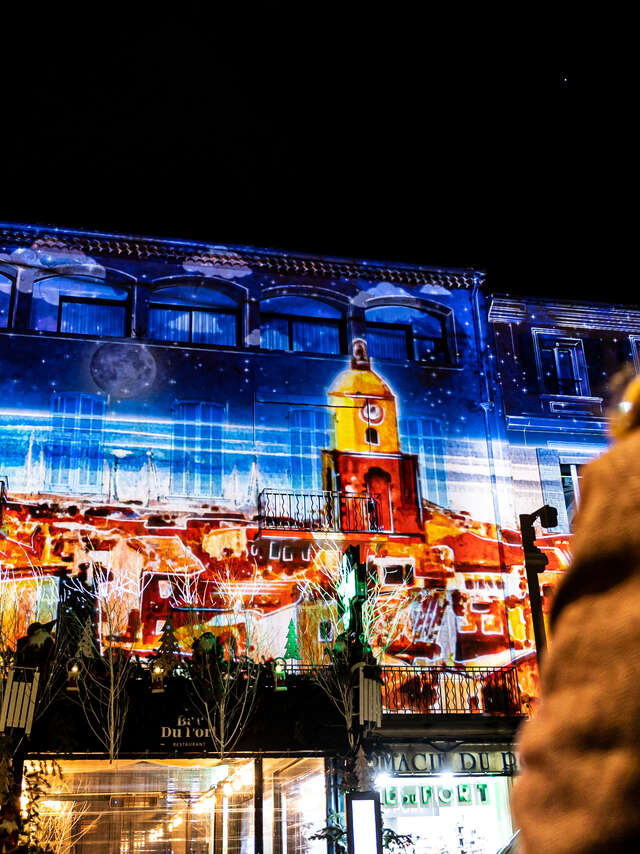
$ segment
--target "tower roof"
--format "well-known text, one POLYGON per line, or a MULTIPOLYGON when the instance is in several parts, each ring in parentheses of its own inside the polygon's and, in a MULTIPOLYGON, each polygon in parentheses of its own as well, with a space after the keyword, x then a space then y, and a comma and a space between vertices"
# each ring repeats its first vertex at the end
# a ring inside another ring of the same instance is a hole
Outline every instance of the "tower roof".
POLYGON ((352 350, 351 367, 337 376, 329 388, 329 395, 335 395, 394 399, 394 395, 388 385, 372 370, 366 347, 366 342, 361 339, 355 339, 352 344, 352 350))

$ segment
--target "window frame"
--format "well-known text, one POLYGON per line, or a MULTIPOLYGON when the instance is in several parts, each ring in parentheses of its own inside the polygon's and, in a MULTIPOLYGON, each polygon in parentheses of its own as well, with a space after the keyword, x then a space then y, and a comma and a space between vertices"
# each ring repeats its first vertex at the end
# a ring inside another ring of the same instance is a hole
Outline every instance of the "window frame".
POLYGON ((634 334, 630 334, 629 338, 632 348, 632 355, 636 372, 636 373, 640 373, 640 335, 634 334))
POLYGON ((570 476, 573 493, 573 502, 574 508, 573 512, 575 513, 579 506, 581 494, 581 482, 582 476, 581 472, 587 464, 587 460, 583 459, 578 460, 574 458, 570 460, 560 457, 558 462, 560 473, 560 479, 562 491, 566 509, 567 518, 571 526, 572 516, 569 515, 570 506, 566 503, 567 494, 564 487, 564 478, 570 476), (563 473, 563 467, 569 467, 568 475, 563 473))
POLYGON ((343 355, 346 351, 346 340, 344 318, 316 318, 268 311, 260 314, 260 326, 261 338, 260 349, 270 352, 305 353, 326 356, 343 355), (293 349, 293 325, 295 321, 320 325, 330 325, 338 330, 338 351, 329 353, 315 350, 293 349), (285 350, 281 349, 262 347, 262 321, 272 319, 286 320, 288 325, 288 339, 289 347, 285 350))
POLYGON ((404 332, 406 344, 406 356, 402 359, 397 359, 372 355, 372 358, 381 359, 392 362, 411 361, 419 365, 431 367, 451 367, 454 363, 452 341, 454 333, 452 312, 449 308, 432 304, 418 303, 412 300, 400 299, 381 299, 377 298, 368 302, 364 307, 365 337, 369 329, 381 329, 400 330, 404 332), (367 320, 366 315, 368 311, 386 307, 400 307, 423 313, 437 320, 440 324, 442 333, 441 338, 437 339, 430 338, 415 333, 412 324, 367 320), (418 358, 416 344, 420 341, 433 341, 442 345, 441 350, 436 346, 434 353, 435 358, 429 361, 418 358))
POLYGON ((591 396, 587 364, 585 356, 583 338, 565 335, 559 329, 533 328, 531 331, 533 336, 536 366, 540 389, 542 393, 557 397, 577 399, 591 396), (553 339, 552 348, 555 352, 554 358, 556 374, 553 382, 558 390, 561 379, 557 376, 558 368, 557 349, 568 349, 571 354, 571 362, 574 375, 573 383, 575 394, 568 393, 550 388, 549 382, 546 378, 542 358, 542 351, 549 348, 543 346, 544 337, 553 339), (565 342, 565 347, 558 347, 559 342, 565 342))
POLYGON ((12 322, 16 296, 16 278, 8 273, 4 270, 0 269, 0 273, 4 278, 8 280, 10 289, 9 292, 9 303, 7 313, 7 322, 6 326, 0 326, 0 331, 10 329, 14 326, 12 322))
POLYGON ((238 349, 241 336, 241 318, 240 303, 236 309, 214 307, 208 308, 201 306, 177 305, 173 303, 159 303, 150 300, 148 305, 149 315, 153 309, 160 309, 185 312, 189 313, 189 337, 186 341, 170 338, 153 338, 148 331, 146 339, 158 343, 188 344, 194 346, 200 347, 229 348, 238 349), (216 344, 207 342, 193 341, 193 315, 196 311, 201 313, 231 316, 235 318, 235 344, 216 344))
POLYGON ((378 431, 376 427, 369 425, 365 431, 365 441, 371 446, 376 447, 380 445, 380 439, 378 431), (376 437, 374 442, 373 437, 376 437))
POLYGON ((125 338, 130 337, 131 333, 130 296, 130 290, 125 300, 102 299, 102 298, 91 299, 66 295, 60 295, 58 305, 57 328, 56 330, 57 334, 77 336, 85 338, 103 337, 112 339, 125 338), (66 303, 89 305, 95 305, 119 307, 124 310, 124 326, 122 335, 112 336, 97 332, 89 333, 67 332, 62 330, 61 326, 63 306, 66 303))

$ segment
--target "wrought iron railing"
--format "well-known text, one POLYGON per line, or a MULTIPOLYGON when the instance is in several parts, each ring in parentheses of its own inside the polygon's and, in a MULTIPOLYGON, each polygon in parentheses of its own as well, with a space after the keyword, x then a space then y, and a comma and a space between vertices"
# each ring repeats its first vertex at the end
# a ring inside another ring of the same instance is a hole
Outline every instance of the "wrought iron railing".
POLYGON ((482 668, 471 668, 459 669, 444 667, 398 667, 382 667, 383 686, 382 691, 383 708, 386 714, 420 715, 433 714, 471 714, 516 715, 522 714, 521 702, 515 667, 506 667, 498 669, 482 668))
MULTIPOLYGON (((381 668, 382 674, 382 705, 384 714, 399 715, 462 714, 517 716, 523 714, 515 667, 492 668, 471 668, 461 669, 437 667, 385 666, 381 668)), ((297 676, 313 678, 313 672, 321 668, 295 662, 287 667, 288 678, 297 676)), ((330 686, 330 679, 323 682, 330 686)))
POLYGON ((288 492, 265 489, 260 492, 259 497, 258 512, 259 526, 265 529, 348 532, 376 532, 383 529, 380 495, 357 494, 329 491, 305 492, 288 492))

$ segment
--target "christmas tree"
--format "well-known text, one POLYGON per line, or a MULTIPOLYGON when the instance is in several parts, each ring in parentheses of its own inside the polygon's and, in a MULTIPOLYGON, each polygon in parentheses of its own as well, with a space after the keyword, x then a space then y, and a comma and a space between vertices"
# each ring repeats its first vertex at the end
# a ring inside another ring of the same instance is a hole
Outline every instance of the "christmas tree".
POLYGON ((84 624, 78 643, 76 654, 78 657, 89 658, 96 658, 96 647, 93 635, 93 628, 91 618, 87 618, 84 624))
POLYGON ((371 769, 362 745, 360 747, 355 759, 355 765, 354 769, 358 780, 358 787, 360 791, 368 791, 373 789, 373 785, 371 769))
POLYGON ((171 672, 180 662, 180 646, 175 634, 175 630, 172 624, 170 617, 168 617, 163 627, 160 644, 154 657, 155 663, 160 665, 165 673, 171 672))
POLYGON ((295 625, 293 619, 291 619, 288 628, 287 640, 284 655, 284 659, 290 659, 301 660, 302 657, 299 649, 295 625))

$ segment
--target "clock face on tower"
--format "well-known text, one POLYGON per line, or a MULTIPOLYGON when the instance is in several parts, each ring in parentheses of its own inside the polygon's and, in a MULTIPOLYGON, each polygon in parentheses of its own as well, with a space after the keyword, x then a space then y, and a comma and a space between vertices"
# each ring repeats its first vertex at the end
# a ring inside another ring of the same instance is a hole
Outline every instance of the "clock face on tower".
POLYGON ((359 412, 361 419, 367 424, 378 425, 384 420, 385 414, 384 408, 379 404, 373 401, 368 401, 360 408, 359 412))

